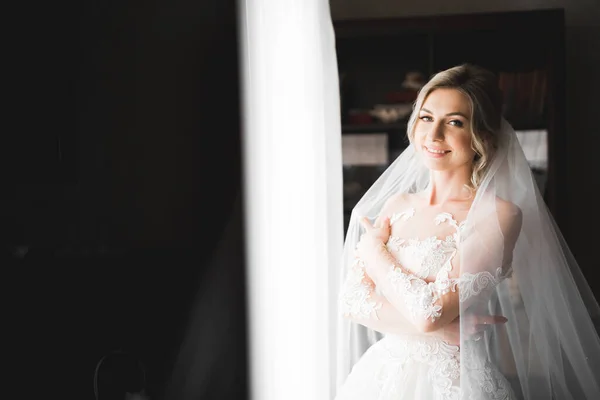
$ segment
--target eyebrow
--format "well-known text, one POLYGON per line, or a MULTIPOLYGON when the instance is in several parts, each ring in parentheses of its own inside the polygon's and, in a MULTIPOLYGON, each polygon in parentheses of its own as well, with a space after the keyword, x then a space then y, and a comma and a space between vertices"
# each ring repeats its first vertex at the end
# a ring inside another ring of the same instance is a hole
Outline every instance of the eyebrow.
MULTIPOLYGON (((466 119, 468 120, 469 119, 467 116, 460 112, 452 112, 445 115, 448 116, 452 116, 456 115, 461 116, 466 119)), ((423 108, 419 111, 422 111, 426 112, 430 114, 434 114, 431 111, 425 108, 423 108)))

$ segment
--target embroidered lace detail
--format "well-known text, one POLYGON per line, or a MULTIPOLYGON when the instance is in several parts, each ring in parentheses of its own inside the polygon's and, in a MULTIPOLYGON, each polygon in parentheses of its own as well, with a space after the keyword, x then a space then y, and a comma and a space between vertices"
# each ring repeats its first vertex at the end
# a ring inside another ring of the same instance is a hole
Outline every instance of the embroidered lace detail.
MULTIPOLYGON (((421 269, 415 273, 407 273, 393 264, 387 277, 395 292, 403 297, 413 318, 424 318, 435 322, 442 314, 442 306, 437 303, 441 297, 451 291, 459 290, 459 301, 464 302, 473 297, 481 294, 497 285, 510 274, 510 270, 505 274, 502 268, 497 268, 495 275, 485 270, 474 274, 464 273, 458 278, 452 279, 448 276, 452 269, 451 262, 456 253, 461 234, 465 226, 465 220, 459 225, 450 213, 439 213, 434 220, 437 225, 446 222, 456 228, 456 232, 442 240, 434 236, 422 240, 391 237, 386 248, 404 251, 421 261, 421 269), (423 279, 436 272, 436 280, 428 283, 423 279)), ((376 290, 373 284, 365 279, 364 268, 361 260, 357 259, 351 268, 340 295, 341 310, 344 315, 359 318, 378 318, 376 311, 382 306, 371 299, 371 293, 376 290)), ((414 216, 414 208, 394 215, 391 220, 407 219, 414 216)))
POLYGON ((394 285, 394 290, 403 297, 413 318, 418 317, 429 319, 433 322, 441 316, 442 307, 436 303, 439 299, 434 283, 427 283, 422 279, 413 275, 407 274, 392 264, 391 269, 386 278, 394 285))
MULTIPOLYGON (((446 237, 445 239, 439 239, 436 235, 422 240, 416 238, 404 239, 395 236, 391 236, 386 245, 387 249, 392 252, 402 252, 411 258, 419 261, 419 268, 410 272, 415 275, 424 279, 431 275, 437 274, 456 253, 458 244, 463 233, 466 221, 462 221, 459 225, 450 213, 440 213, 435 217, 434 221, 436 225, 447 222, 456 229, 455 233, 446 237)), ((390 225, 399 220, 405 220, 414 216, 416 209, 412 208, 403 212, 394 214, 390 220, 390 225)))
POLYGON ((352 372, 337 400, 392 399, 402 398, 434 400, 517 400, 509 383, 493 363, 488 360, 483 342, 466 342, 460 347, 448 344, 440 338, 418 335, 387 335, 369 348, 352 372))
POLYGON ((456 244, 460 243, 460 238, 464 235, 466 224, 466 220, 458 224, 450 213, 441 213, 436 216, 435 220, 436 226, 444 222, 447 222, 457 230, 452 236, 456 244))
POLYGON ((459 301, 464 302, 473 297, 481 294, 488 289, 492 289, 505 279, 510 276, 510 271, 504 274, 503 268, 498 267, 494 275, 487 271, 482 271, 475 274, 467 273, 463 273, 458 279, 450 279, 447 274, 441 274, 434 283, 435 291, 441 296, 451 291, 455 293, 458 287, 459 293, 459 301))
MULTIPOLYGON (((383 379, 389 378, 390 373, 395 373, 403 368, 405 364, 411 360, 427 364, 430 368, 428 372, 428 379, 432 385, 436 395, 435 400, 458 400, 460 392, 459 386, 457 385, 460 375, 460 356, 459 347, 450 345, 443 341, 435 338, 421 338, 413 337, 407 338, 387 336, 383 343, 387 353, 385 370, 380 372, 380 389, 384 383, 383 379)), ((394 388, 398 391, 403 388, 394 388)))
POLYGON ((472 399, 507 400, 516 399, 516 396, 507 380, 494 365, 489 362, 485 354, 485 349, 472 342, 466 342, 461 349, 463 366, 468 373, 466 375, 469 379, 465 379, 462 386, 464 387, 464 398, 472 399))
POLYGON ((402 252, 412 258, 420 261, 419 269, 415 271, 411 271, 417 276, 424 279, 431 275, 437 274, 447 261, 452 258, 457 249, 456 242, 454 236, 448 236, 444 241, 434 236, 423 240, 413 239, 403 239, 392 236, 386 245, 389 251, 402 252))
POLYGON ((460 302, 464 302, 470 298, 479 295, 487 289, 491 289, 496 286, 510 274, 503 274, 503 270, 500 266, 496 271, 494 275, 487 271, 479 272, 475 274, 468 273, 464 273, 457 279, 453 283, 453 287, 458 286, 460 302))
POLYGON ((415 214, 415 209, 413 208, 409 208, 409 209, 404 211, 400 213, 395 213, 391 216, 390 221, 390 225, 394 224, 396 221, 400 220, 404 220, 404 221, 414 216, 415 214))
POLYGON ((450 291, 455 292, 458 287, 459 293, 459 302, 464 302, 473 297, 481 294, 487 289, 492 289, 509 275, 503 273, 503 269, 499 267, 494 275, 487 271, 479 272, 475 274, 465 273, 460 278, 454 279, 449 278, 447 269, 441 271, 435 282, 428 283, 416 276, 404 273, 399 269, 392 265, 392 269, 388 275, 388 279, 394 284, 396 292, 402 294, 413 317, 420 317, 429 319, 433 322, 441 316, 442 312, 442 307, 436 303, 442 296, 450 291))
MULTIPOLYGON (((427 399, 434 400, 482 399, 489 400, 512 400, 516 398, 507 380, 488 359, 483 341, 463 340, 461 348, 449 344, 438 338, 420 335, 386 335, 384 339, 372 346, 360 369, 343 399, 386 398, 399 398, 406 392, 407 376, 413 377, 411 367, 423 368, 417 364, 426 364, 428 392, 427 399), (372 377, 374 385, 361 392, 368 377, 372 377), (460 376, 462 366, 464 377, 460 376)), ((450 213, 440 213, 435 218, 435 224, 448 223, 457 231, 443 239, 434 236, 423 240, 390 237, 386 248, 411 256, 423 268, 417 273, 407 273, 393 264, 386 277, 396 295, 401 297, 414 318, 425 318, 433 322, 443 314, 442 306, 438 304, 441 297, 450 291, 459 291, 459 301, 464 302, 476 296, 487 296, 494 288, 511 274, 511 268, 498 268, 494 271, 483 271, 475 273, 464 273, 457 278, 450 278, 453 258, 456 254, 467 229, 466 222, 457 223, 450 213), (435 273, 435 281, 427 282, 424 278, 435 273)), ((362 318, 377 318, 377 311, 381 306, 369 297, 377 289, 364 273, 364 266, 360 260, 355 260, 342 291, 341 301, 344 314, 362 318)), ((390 223, 411 218, 415 213, 413 208, 401 213, 393 214, 390 223)))
POLYGON ((370 298, 371 294, 374 289, 374 285, 365 278, 364 269, 359 259, 357 258, 347 276, 341 291, 339 300, 340 304, 340 309, 343 315, 358 318, 369 319, 372 315, 376 320, 378 318, 376 311, 381 308, 381 304, 374 301, 370 298))
POLYGON ((391 235, 386 245, 388 249, 389 250, 400 251, 400 249, 406 242, 406 240, 398 237, 392 236, 391 235))
MULTIPOLYGON (((420 261, 420 269, 412 274, 408 274, 393 265, 387 277, 394 286, 394 290, 403 297, 413 318, 418 317, 429 319, 432 323, 442 315, 442 306, 437 303, 441 296, 451 290, 455 290, 456 283, 449 278, 449 273, 452 269, 451 261, 457 252, 457 246, 460 241, 461 233, 465 226, 465 220, 459 225, 450 213, 439 213, 435 219, 436 226, 446 221, 457 230, 454 234, 448 236, 443 240, 433 236, 422 240, 416 239, 403 239, 396 237, 391 237, 387 244, 387 248, 402 251, 420 261), (424 279, 432 274, 436 274, 436 280, 428 284, 424 279)), ((390 222, 409 215, 414 216, 414 208, 402 213, 394 215, 390 222)))

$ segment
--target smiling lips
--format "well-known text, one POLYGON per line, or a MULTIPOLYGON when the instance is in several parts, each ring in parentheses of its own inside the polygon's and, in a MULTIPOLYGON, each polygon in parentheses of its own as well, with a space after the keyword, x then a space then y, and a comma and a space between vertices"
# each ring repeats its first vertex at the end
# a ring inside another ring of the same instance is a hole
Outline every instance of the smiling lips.
POLYGON ((425 149, 429 155, 437 158, 442 157, 448 153, 450 153, 450 150, 446 150, 430 148, 426 146, 424 146, 425 149))

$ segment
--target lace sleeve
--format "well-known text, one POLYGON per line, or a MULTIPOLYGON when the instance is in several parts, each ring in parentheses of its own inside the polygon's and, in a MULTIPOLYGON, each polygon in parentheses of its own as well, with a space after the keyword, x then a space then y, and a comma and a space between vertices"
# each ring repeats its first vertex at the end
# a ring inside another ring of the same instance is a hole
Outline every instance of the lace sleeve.
MULTIPOLYGON (((405 303, 413 318, 421 318, 430 319, 432 323, 441 316, 442 310, 442 306, 438 303, 440 294, 436 287, 435 283, 428 283, 422 279, 411 274, 406 273, 394 265, 391 265, 391 269, 386 278, 392 288, 394 293, 401 296, 405 303)), ((390 296, 390 293, 384 289, 383 291, 390 296)), ((380 286, 385 288, 385 284, 380 286)))
POLYGON ((442 307, 441 297, 450 292, 458 292, 460 303, 464 303, 478 296, 487 296, 500 283, 511 273, 505 273, 502 267, 497 268, 495 274, 485 270, 474 274, 466 273, 457 278, 449 278, 446 272, 434 282, 429 283, 422 279, 404 272, 397 265, 392 265, 387 277, 394 294, 400 296, 407 306, 413 318, 423 318, 434 322, 442 316, 442 307))
POLYGON ((381 303, 374 301, 371 297, 375 287, 373 283, 365 274, 364 266, 360 259, 356 259, 348 273, 340 294, 339 300, 341 313, 345 316, 355 318, 366 319, 373 318, 378 319, 377 310, 381 307, 381 303))
MULTIPOLYGON (((339 301, 341 314, 354 322, 376 331, 388 334, 420 334, 419 330, 415 328, 414 324, 383 296, 377 293, 373 282, 365 272, 364 265, 358 258, 353 264, 351 269, 348 273, 339 297, 339 301)), ((445 338, 442 334, 440 337, 445 338)))
POLYGON ((493 275, 490 271, 482 271, 474 274, 470 273, 463 273, 459 278, 449 280, 449 285, 438 285, 440 294, 444 294, 450 291, 454 291, 458 290, 459 296, 459 300, 462 304, 479 296, 488 296, 494 288, 498 285, 505 279, 510 276, 511 271, 504 272, 504 268, 498 267, 493 275))

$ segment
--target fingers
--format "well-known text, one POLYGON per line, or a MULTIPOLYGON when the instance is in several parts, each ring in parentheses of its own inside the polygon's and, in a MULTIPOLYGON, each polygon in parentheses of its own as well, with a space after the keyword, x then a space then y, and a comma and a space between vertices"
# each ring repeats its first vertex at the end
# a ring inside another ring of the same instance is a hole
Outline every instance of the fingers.
POLYGON ((373 229, 373 227, 367 217, 362 217, 360 220, 361 225, 364 227, 367 232, 368 232, 373 229))
POLYGON ((373 226, 374 230, 375 229, 379 228, 381 225, 382 219, 378 217, 378 219, 377 217, 374 223, 373 226))
POLYGON ((390 233, 390 222, 389 217, 385 217, 381 219, 378 219, 374 227, 370 221, 367 217, 362 217, 358 220, 365 230, 365 232, 360 236, 359 241, 367 240, 373 244, 377 244, 373 240, 381 241, 386 244, 389 239, 390 233))
POLYGON ((470 314, 462 316, 467 325, 485 325, 502 324, 507 322, 508 320, 507 318, 501 315, 483 315, 470 314))
POLYGON ((385 217, 382 222, 381 227, 382 228, 388 228, 389 230, 390 224, 390 219, 389 217, 385 217))
POLYGON ((495 324, 501 324, 506 323, 508 319, 500 315, 480 315, 468 314, 457 318, 450 323, 448 326, 449 331, 458 330, 465 334, 468 339, 477 341, 482 339, 486 331, 488 331, 495 324))
POLYGON ((373 228, 380 229, 389 229, 390 225, 390 218, 388 217, 384 217, 382 218, 378 218, 376 222, 373 226, 373 228))
POLYGON ((503 316, 499 315, 475 315, 471 314, 462 317, 464 321, 462 322, 464 323, 463 328, 466 335, 472 339, 476 340, 481 337, 483 333, 490 329, 492 325, 505 323, 509 320, 503 316))
POLYGON ((474 319, 474 323, 471 327, 473 333, 471 334, 476 334, 481 333, 491 328, 492 325, 505 323, 509 320, 503 316, 497 315, 491 316, 478 316, 474 319))
POLYGON ((503 316, 499 315, 494 315, 490 316, 478 316, 475 321, 475 323, 480 325, 501 324, 505 323, 509 320, 503 316))

